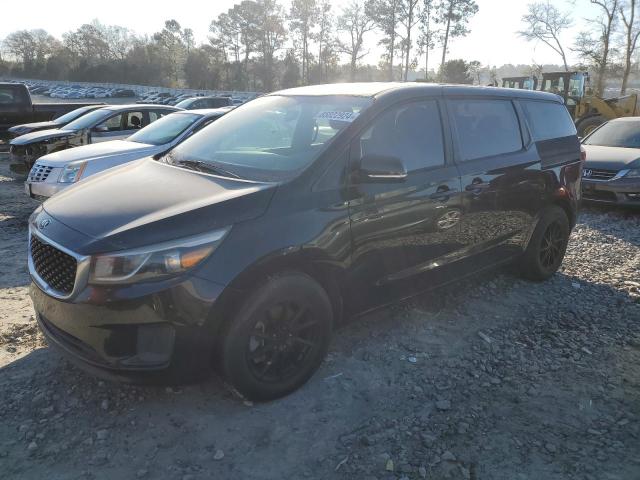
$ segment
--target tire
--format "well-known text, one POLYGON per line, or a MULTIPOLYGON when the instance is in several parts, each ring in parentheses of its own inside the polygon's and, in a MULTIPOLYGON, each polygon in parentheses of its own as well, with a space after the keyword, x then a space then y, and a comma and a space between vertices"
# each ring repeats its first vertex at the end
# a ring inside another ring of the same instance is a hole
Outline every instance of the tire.
POLYGON ((266 401, 285 396, 302 386, 316 371, 326 356, 332 333, 333 313, 330 300, 325 290, 313 279, 303 273, 285 273, 272 278, 254 290, 232 320, 222 341, 221 352, 221 365, 223 375, 240 393, 251 400, 266 401))
POLYGON ((579 137, 584 138, 594 130, 601 125, 606 122, 606 119, 600 115, 588 117, 578 122, 577 129, 577 133, 579 137))
POLYGON ((545 210, 540 217, 524 254, 518 266, 518 271, 521 276, 527 279, 537 281, 543 281, 548 279, 557 271, 561 264, 565 254, 570 234, 570 228, 567 216, 562 208, 553 206, 545 210))

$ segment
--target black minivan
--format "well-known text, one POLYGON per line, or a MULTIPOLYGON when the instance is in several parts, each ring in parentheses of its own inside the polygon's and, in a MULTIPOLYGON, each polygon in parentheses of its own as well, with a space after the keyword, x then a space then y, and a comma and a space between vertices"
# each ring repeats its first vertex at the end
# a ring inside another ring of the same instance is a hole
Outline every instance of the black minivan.
POLYGON ((31 293, 40 327, 49 341, 89 370, 128 380, 185 380, 213 365, 247 398, 265 400, 282 396, 301 386, 321 364, 339 319, 401 299, 496 265, 512 262, 526 279, 547 280, 561 264, 580 201, 581 149, 572 120, 560 98, 551 94, 510 89, 402 83, 312 85, 273 93, 247 103, 197 133, 163 157, 145 159, 93 176, 45 202, 30 218, 29 267, 32 279, 31 293))

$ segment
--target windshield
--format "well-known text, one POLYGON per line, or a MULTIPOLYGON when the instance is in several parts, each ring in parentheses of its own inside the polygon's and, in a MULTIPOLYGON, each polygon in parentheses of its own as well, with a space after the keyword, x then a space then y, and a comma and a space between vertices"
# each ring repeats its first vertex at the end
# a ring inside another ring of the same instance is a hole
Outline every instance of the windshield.
POLYGON ((174 113, 161 118, 127 138, 128 141, 153 145, 162 145, 171 142, 202 117, 202 115, 182 113, 174 113))
POLYGON ((94 111, 90 112, 71 122, 65 126, 65 130, 80 130, 92 127, 98 124, 109 116, 113 114, 112 110, 99 109, 94 111))
POLYGON ((336 135, 353 121, 361 111, 373 102, 370 98, 351 96, 283 96, 274 95, 259 98, 227 114, 213 124, 205 128, 174 149, 166 161, 185 166, 199 164, 199 170, 205 171, 207 166, 231 176, 261 181, 276 181, 292 177, 311 163, 326 149, 336 135))
POLYGON ((591 145, 631 148, 640 148, 640 122, 632 121, 624 121, 622 122, 610 122, 604 125, 592 133, 584 142, 584 144, 591 145))
POLYGON ((94 107, 81 107, 56 118, 54 121, 57 124, 66 124, 78 118, 83 115, 87 112, 94 109, 94 107))

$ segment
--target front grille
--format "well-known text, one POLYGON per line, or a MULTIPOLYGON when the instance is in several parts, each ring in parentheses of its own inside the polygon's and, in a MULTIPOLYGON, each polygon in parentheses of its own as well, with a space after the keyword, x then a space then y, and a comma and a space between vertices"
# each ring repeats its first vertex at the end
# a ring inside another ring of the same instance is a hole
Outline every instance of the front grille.
POLYGON ((583 171, 583 176, 590 180, 610 180, 617 175, 618 171, 614 170, 598 169, 593 169, 585 168, 583 171), (592 172, 589 176, 584 172, 592 172))
POLYGON ((36 163, 31 170, 29 176, 29 182, 43 182, 46 180, 53 169, 53 167, 49 166, 40 165, 36 163))
POLYGON ((77 262, 75 258, 48 244, 43 242, 32 234, 30 242, 30 253, 35 271, 42 280, 47 283, 50 287, 63 294, 68 295, 72 293, 75 281, 77 266, 77 262))

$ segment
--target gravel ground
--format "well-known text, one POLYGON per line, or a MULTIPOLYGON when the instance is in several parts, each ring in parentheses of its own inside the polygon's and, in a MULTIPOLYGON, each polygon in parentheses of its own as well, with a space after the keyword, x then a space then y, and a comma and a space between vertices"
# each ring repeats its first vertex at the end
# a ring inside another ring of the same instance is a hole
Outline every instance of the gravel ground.
POLYGON ((244 403, 216 378, 184 388, 135 387, 103 382, 83 374, 47 348, 35 327, 26 285, 26 222, 35 204, 23 195, 21 183, 7 178, 6 162, 0 165, 0 472, 2 479, 267 479, 297 478, 538 480, 551 479, 627 480, 640 478, 640 213, 585 209, 575 231, 561 272, 542 285, 523 281, 504 271, 481 276, 354 320, 338 332, 327 360, 309 384, 287 398, 264 404, 244 403))

